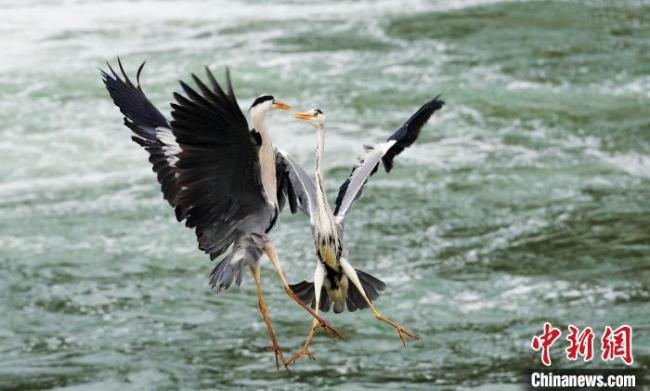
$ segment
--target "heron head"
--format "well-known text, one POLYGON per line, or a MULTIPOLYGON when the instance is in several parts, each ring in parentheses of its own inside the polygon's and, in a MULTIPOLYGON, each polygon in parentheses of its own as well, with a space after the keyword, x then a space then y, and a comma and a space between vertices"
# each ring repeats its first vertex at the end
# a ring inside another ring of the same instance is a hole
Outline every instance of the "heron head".
POLYGON ((306 121, 313 125, 313 126, 323 128, 325 121, 325 114, 319 109, 315 108, 308 111, 296 113, 292 117, 306 121))
POLYGON ((251 106, 249 110, 253 113, 266 113, 272 110, 287 110, 291 107, 283 102, 277 99, 270 95, 262 95, 255 99, 251 106))

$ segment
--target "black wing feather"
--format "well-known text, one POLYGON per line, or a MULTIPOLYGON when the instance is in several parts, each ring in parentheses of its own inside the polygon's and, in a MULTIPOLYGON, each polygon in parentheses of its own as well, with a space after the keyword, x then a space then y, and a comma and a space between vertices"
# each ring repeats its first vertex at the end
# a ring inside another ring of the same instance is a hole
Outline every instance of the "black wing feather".
POLYGON ((386 140, 396 140, 396 142, 387 152, 382 158, 383 165, 388 173, 393 168, 393 159, 406 148, 413 144, 419 135, 421 129, 435 111, 439 110, 444 105, 444 101, 440 100, 440 95, 439 95, 424 105, 406 121, 404 125, 386 140))
POLYGON ((137 71, 136 78, 137 85, 133 84, 125 71, 120 59, 118 57, 118 64, 121 76, 107 63, 110 73, 101 70, 102 79, 114 103, 124 116, 124 124, 135 134, 131 139, 145 149, 149 154, 149 160, 160 184, 163 195, 170 205, 175 208, 176 217, 180 221, 185 217, 185 210, 174 202, 179 189, 175 176, 176 169, 170 165, 163 150, 164 145, 156 137, 156 128, 170 128, 170 124, 164 116, 149 100, 144 93, 140 85, 140 78, 145 62, 140 65, 137 71))
MULTIPOLYGON (((177 156, 177 180, 182 189, 175 201, 187 209, 186 226, 195 228, 200 248, 215 258, 227 250, 242 228, 241 224, 245 217, 257 213, 268 206, 263 191, 261 180, 259 157, 259 139, 249 130, 245 117, 237 103, 228 73, 226 77, 228 94, 224 92, 208 68, 205 69, 211 89, 196 76, 192 75, 200 93, 185 83, 180 83, 185 95, 175 92, 171 126, 182 151, 177 156)), ((273 222, 269 220, 269 230, 273 222)))
POLYGON ((344 183, 340 187, 335 204, 336 205, 334 214, 342 219, 345 215, 353 203, 361 196, 363 188, 368 179, 377 171, 379 162, 381 160, 387 172, 390 172, 393 166, 393 159, 406 148, 413 144, 419 135, 421 129, 435 111, 439 110, 445 103, 437 96, 425 104, 414 114, 396 131, 385 142, 395 141, 387 150, 377 149, 373 146, 367 146, 366 148, 369 152, 361 162, 353 168, 350 175, 344 183))

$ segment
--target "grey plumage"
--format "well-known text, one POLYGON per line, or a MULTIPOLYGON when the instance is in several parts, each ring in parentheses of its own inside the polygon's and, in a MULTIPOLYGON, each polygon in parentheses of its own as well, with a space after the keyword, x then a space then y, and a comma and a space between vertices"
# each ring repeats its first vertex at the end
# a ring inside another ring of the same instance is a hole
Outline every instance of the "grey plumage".
POLYGON ((259 97, 250 108, 252 128, 248 124, 237 102, 228 72, 226 70, 226 89, 222 88, 210 71, 206 68, 207 83, 192 73, 195 88, 181 81, 182 93, 174 93, 175 102, 171 104, 173 121, 169 122, 148 100, 139 85, 139 78, 143 65, 137 70, 137 86, 131 82, 118 59, 123 79, 109 66, 110 74, 102 71, 103 81, 114 102, 125 116, 125 124, 133 133, 133 140, 148 151, 165 198, 176 210, 177 219, 195 230, 200 249, 209 254, 211 259, 224 255, 210 274, 210 286, 218 292, 242 281, 242 269, 249 266, 257 288, 258 306, 269 335, 277 366, 287 364, 277 340, 263 297, 260 258, 265 253, 279 276, 283 287, 288 296, 302 307, 333 336, 342 338, 341 334, 307 305, 302 302, 289 287, 276 251, 269 234, 274 225, 283 206, 288 203, 291 212, 309 210, 309 188, 299 182, 304 173, 289 157, 274 150, 266 126, 266 114, 273 109, 289 109, 288 105, 268 95, 259 97))
MULTIPOLYGON (((291 192, 299 203, 298 208, 309 217, 316 211, 316 205, 315 198, 317 194, 316 186, 308 173, 285 152, 276 149, 276 160, 277 158, 276 173, 282 182, 291 185, 291 192)), ((284 194, 289 194, 289 189, 282 188, 278 185, 278 193, 282 189, 284 194)), ((292 208, 292 213, 295 213, 296 209, 292 208)))
MULTIPOLYGON (((388 173, 392 169, 394 158, 417 139, 421 129, 435 111, 439 110, 445 103, 437 97, 426 103, 383 143, 365 146, 366 152, 358 165, 354 166, 349 177, 341 186, 336 201, 336 209, 332 215, 326 197, 320 162, 324 143, 324 119, 319 119, 323 113, 319 110, 295 114, 296 118, 310 121, 317 129, 316 166, 316 186, 309 181, 301 180, 312 184, 306 187, 307 200, 310 204, 309 213, 312 222, 316 252, 319 260, 324 266, 323 290, 317 293, 314 282, 303 281, 291 286, 304 303, 308 303, 315 307, 317 301, 315 295, 319 293, 320 309, 324 311, 328 310, 331 301, 334 305, 334 312, 341 312, 345 303, 350 311, 370 307, 357 286, 362 289, 370 302, 374 301, 385 288, 385 284, 375 277, 358 269, 348 268, 347 251, 342 240, 345 217, 352 205, 361 195, 364 186, 377 169, 381 160, 388 173), (335 228, 331 229, 331 224, 335 224, 335 228)), ((317 266, 316 276, 320 272, 317 266)))
POLYGON ((210 254, 211 259, 220 256, 234 243, 253 233, 263 233, 271 230, 276 212, 276 206, 267 202, 261 182, 260 162, 258 153, 260 144, 253 130, 249 130, 247 122, 237 103, 228 74, 226 79, 227 93, 220 86, 210 71, 205 69, 211 88, 207 87, 196 75, 192 76, 201 93, 181 82, 185 95, 174 93, 176 103, 172 103, 172 130, 182 150, 178 155, 177 174, 178 185, 183 189, 177 197, 177 202, 187 209, 186 226, 195 229, 200 249, 210 254))
MULTIPOLYGON (((294 163, 287 166, 288 155, 276 155, 276 164, 282 168, 277 176, 278 192, 282 200, 281 206, 270 203, 261 183, 259 149, 262 141, 258 131, 250 128, 237 102, 228 72, 225 91, 206 67, 207 83, 192 73, 192 78, 198 91, 184 82, 180 82, 183 93, 174 93, 175 103, 171 103, 173 120, 169 122, 144 94, 139 81, 144 63, 139 67, 135 84, 130 80, 118 58, 121 76, 108 64, 109 72, 101 71, 103 81, 111 97, 124 116, 125 125, 133 132, 132 139, 147 151, 165 198, 175 210, 177 219, 195 230, 199 247, 214 259, 231 250, 215 267, 210 274, 210 286, 218 291, 240 283, 242 265, 255 263, 261 258, 264 235, 272 229, 286 200, 292 205, 303 205, 300 194, 302 188, 295 192, 290 179, 294 163)), ((261 102, 274 99, 268 95, 257 99, 261 102)))

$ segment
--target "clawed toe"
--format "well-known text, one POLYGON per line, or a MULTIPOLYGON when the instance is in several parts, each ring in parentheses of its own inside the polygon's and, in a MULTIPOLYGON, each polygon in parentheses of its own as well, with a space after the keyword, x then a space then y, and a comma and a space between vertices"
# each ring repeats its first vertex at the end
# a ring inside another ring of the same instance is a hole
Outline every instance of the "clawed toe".
POLYGON ((402 344, 405 347, 407 338, 412 338, 410 339, 418 340, 420 339, 417 335, 412 333, 408 331, 403 327, 398 325, 396 328, 402 344))
POLYGON ((291 365, 298 361, 299 360, 304 357, 307 357, 310 361, 314 361, 316 360, 314 356, 308 349, 309 348, 302 348, 304 349, 297 353, 287 362, 287 365, 291 365))
POLYGON ((264 348, 274 352, 275 358, 276 367, 279 371, 280 367, 280 362, 282 363, 283 367, 287 370, 289 370, 288 365, 289 365, 285 358, 280 346, 276 345, 268 345, 264 348))
POLYGON ((401 342, 404 347, 406 345, 406 341, 409 337, 414 340, 419 340, 420 338, 415 334, 410 332, 405 328, 401 325, 389 319, 385 318, 379 314, 376 314, 376 318, 381 321, 393 327, 397 332, 399 336, 401 342))

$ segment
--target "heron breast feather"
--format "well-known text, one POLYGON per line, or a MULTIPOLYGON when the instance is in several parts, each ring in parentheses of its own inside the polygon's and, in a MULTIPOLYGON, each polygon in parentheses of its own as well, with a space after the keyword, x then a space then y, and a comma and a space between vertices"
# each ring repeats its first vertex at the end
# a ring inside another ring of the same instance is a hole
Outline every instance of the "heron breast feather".
POLYGON ((321 260, 323 262, 333 269, 338 270, 339 264, 337 256, 337 252, 335 247, 328 245, 320 245, 318 249, 321 260))

